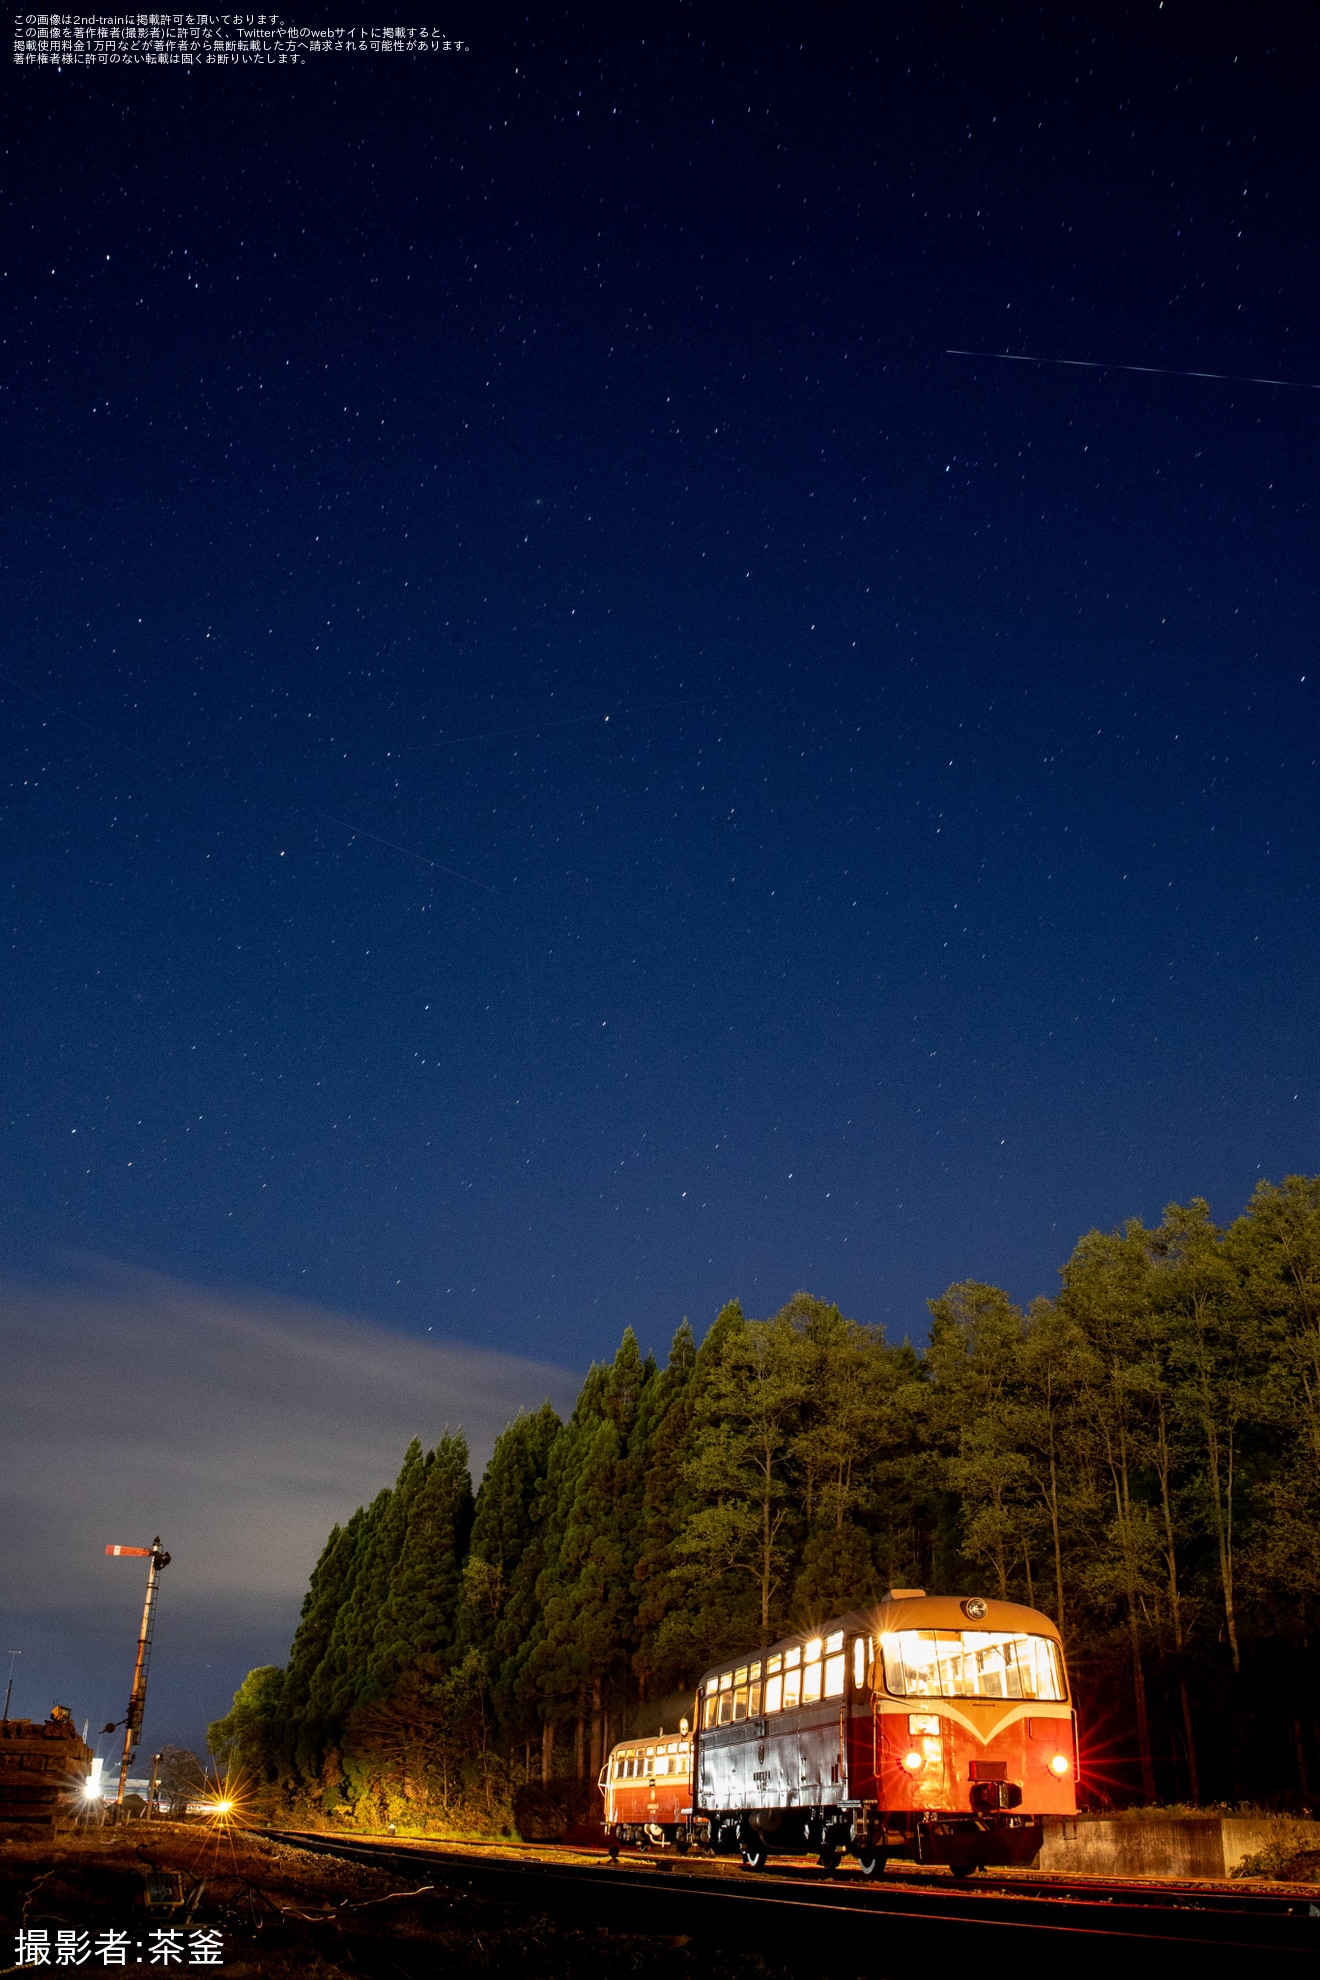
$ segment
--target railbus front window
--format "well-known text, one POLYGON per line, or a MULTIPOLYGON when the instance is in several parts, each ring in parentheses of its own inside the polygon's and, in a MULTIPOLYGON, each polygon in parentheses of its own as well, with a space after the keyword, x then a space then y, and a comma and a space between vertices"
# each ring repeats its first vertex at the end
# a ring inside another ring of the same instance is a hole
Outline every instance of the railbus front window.
POLYGON ((961 1697, 1062 1702, 1067 1696, 1059 1647, 1051 1638, 1004 1631, 906 1630, 886 1635, 882 1640, 886 1689, 895 1696, 961 1697))
POLYGON ((782 1673, 783 1663, 782 1654, 777 1654, 768 1658, 766 1666, 765 1695, 765 1710, 767 1714, 777 1713, 781 1709, 782 1699, 783 1677, 782 1673))
POLYGON ((716 1723, 718 1679, 711 1678, 707 1683, 703 1717, 703 1727, 708 1729, 716 1723))
POLYGON ((723 1725, 731 1722, 733 1715, 732 1673, 725 1672, 719 1679, 719 1701, 718 1724, 723 1725))

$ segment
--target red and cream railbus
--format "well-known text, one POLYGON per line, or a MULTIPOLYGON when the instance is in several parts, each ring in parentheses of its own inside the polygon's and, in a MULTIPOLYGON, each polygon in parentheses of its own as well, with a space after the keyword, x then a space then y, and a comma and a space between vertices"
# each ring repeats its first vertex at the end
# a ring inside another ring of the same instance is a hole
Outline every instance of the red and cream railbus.
POLYGON ((684 1832, 718 1850, 740 1849, 748 1867, 761 1868, 771 1852, 816 1852, 827 1866, 849 1848, 867 1875, 879 1873, 890 1855, 949 1865, 957 1876, 989 1864, 1027 1864, 1041 1847, 1043 1815, 1076 1813, 1077 1743, 1059 1631, 1046 1615, 1010 1602, 896 1590, 885 1600, 721 1665, 703 1676, 697 1698, 693 1797, 684 1832))
POLYGON ((616 1857, 623 1842, 644 1847, 674 1842, 681 1852, 687 1849, 691 1832, 690 1817, 692 1797, 691 1742, 684 1719, 680 1735, 623 1740, 612 1749, 598 1782, 605 1799, 604 1826, 609 1853, 616 1857))

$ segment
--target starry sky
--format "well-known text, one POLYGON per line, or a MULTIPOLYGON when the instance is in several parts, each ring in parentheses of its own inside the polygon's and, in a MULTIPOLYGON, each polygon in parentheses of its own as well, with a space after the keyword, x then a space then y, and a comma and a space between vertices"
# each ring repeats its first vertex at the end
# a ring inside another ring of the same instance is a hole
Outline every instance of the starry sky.
MULTIPOLYGON (((432 1345, 535 1364, 491 1395, 539 1401, 544 1364, 579 1372, 629 1325, 661 1354, 683 1313, 701 1330, 730 1295, 763 1314, 804 1286, 898 1337, 923 1335, 926 1299, 964 1276, 1045 1293, 1080 1233, 1200 1192, 1228 1219, 1261 1177, 1318 1168, 1315 472, 1320 366, 1315 310, 1316 55, 1295 10, 1146 5, 852 10, 459 6, 429 21, 471 41, 468 53, 239 71, 8 71, 4 86, 0 729, 3 981, 0 1261, 15 1329, 80 1274, 158 1275, 188 1301, 279 1302, 374 1330, 385 1358, 432 1345)), ((105 1304, 70 1293, 62 1310, 95 1333, 105 1304)), ((78 1384, 80 1357, 60 1330, 59 1379, 78 1384)))

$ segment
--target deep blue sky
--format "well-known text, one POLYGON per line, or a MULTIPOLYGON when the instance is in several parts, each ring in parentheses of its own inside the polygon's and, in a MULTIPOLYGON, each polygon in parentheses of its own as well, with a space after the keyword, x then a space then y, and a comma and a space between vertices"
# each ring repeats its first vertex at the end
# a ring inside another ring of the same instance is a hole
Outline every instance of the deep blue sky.
POLYGON ((839 9, 452 9, 432 20, 473 41, 466 57, 325 62, 300 71, 10 72, 5 80, 2 759, 4 1260, 31 1277, 86 1251, 197 1283, 295 1295, 390 1326, 582 1367, 631 1324, 661 1352, 682 1313, 702 1328, 729 1295, 764 1313, 804 1285, 898 1335, 923 1332, 926 1298, 965 1275, 1046 1291, 1080 1231, 1202 1192, 1229 1218, 1260 1176, 1317 1168, 1315 475, 1320 392, 947 357, 947 346, 1317 381, 1315 64, 1299 11, 1151 5, 1081 9, 839 9))

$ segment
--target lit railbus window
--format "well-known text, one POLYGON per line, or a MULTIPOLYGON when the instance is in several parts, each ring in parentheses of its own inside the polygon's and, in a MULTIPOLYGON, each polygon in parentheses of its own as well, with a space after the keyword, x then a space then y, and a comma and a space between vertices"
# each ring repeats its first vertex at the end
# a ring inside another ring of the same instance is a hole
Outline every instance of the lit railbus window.
POLYGON ((882 1646, 886 1689, 896 1696, 1019 1699, 1062 1702, 1066 1695, 1059 1646, 1050 1638, 1003 1631, 931 1630, 903 1630, 884 1636, 882 1646))
POLYGON ((821 1696, 822 1676, 821 1660, 823 1647, 822 1639, 812 1639, 805 1645, 801 1700, 803 1704, 818 1702, 821 1696))
POLYGON ((758 1661, 750 1666, 749 1675, 749 1690, 748 1715, 754 1717, 761 1712, 761 1663, 758 1661))
POLYGON ((782 1707, 783 1673, 783 1661, 782 1654, 776 1654, 767 1658, 765 1688, 765 1710, 767 1714, 777 1713, 782 1707))
POLYGON ((845 1658, 843 1632, 839 1631, 826 1638, 824 1649, 824 1697, 829 1698, 842 1697, 845 1687, 846 1657, 845 1658))
POLYGON ((744 1720, 747 1716, 747 1701, 748 1697, 747 1684, 748 1674, 747 1667, 742 1667, 734 1673, 734 1691, 733 1718, 735 1722, 744 1720))
POLYGON ((793 1646, 784 1653, 785 1659, 783 1705, 785 1710, 796 1708, 800 1702, 801 1688, 801 1646, 793 1646))

